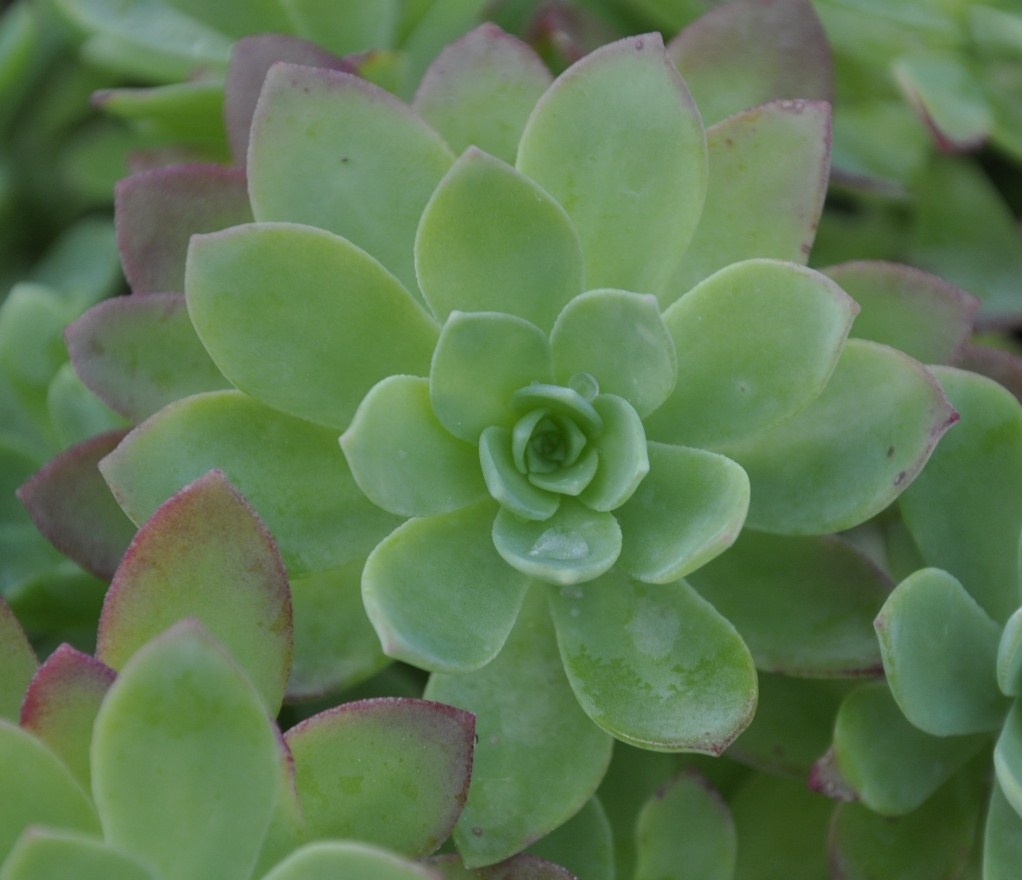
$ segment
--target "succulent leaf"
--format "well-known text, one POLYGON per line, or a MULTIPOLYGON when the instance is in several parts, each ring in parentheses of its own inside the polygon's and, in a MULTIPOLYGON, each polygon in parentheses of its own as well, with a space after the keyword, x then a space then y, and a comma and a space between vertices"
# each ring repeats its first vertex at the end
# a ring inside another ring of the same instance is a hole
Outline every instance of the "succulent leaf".
POLYGON ((371 4, 357 0, 277 0, 285 11, 297 34, 320 45, 339 55, 365 51, 377 47, 391 46, 394 42, 401 0, 377 0, 371 4))
POLYGON ((427 868, 374 846, 349 841, 322 841, 308 844, 295 851, 264 876, 261 880, 334 880, 339 877, 350 877, 362 880, 436 880, 436 875, 427 868))
POLYGON ((996 670, 998 685, 1002 693, 1008 696, 1016 697, 1022 694, 1022 609, 1019 609, 1009 618, 1000 638, 997 654, 996 670))
POLYGON ((588 880, 614 880, 614 843, 613 832, 607 815, 598 797, 593 796, 578 813, 558 828, 529 847, 526 854, 539 857, 553 864, 564 867, 571 875, 588 880))
POLYGON ((155 876, 139 862, 113 848, 99 839, 85 835, 33 827, 25 831, 0 867, 0 880, 62 880, 73 876, 77 880, 156 880, 155 876))
POLYGON ((1012 880, 1022 859, 1022 818, 1005 796, 999 785, 995 781, 991 793, 984 833, 983 850, 983 875, 986 880, 1012 880))
POLYGON ((1013 704, 998 738, 994 751, 994 765, 998 784, 1005 797, 1018 814, 1022 815, 1022 709, 1017 701, 1013 704))
POLYGON ((612 394, 600 394, 591 401, 603 423, 602 432, 590 443, 599 457, 598 468, 593 478, 579 495, 580 500, 595 511, 612 511, 624 504, 631 497, 649 471, 649 454, 642 422, 632 405, 622 398, 612 394))
POLYGON ((23 629, 6 602, 0 596, 0 720, 18 721, 21 706, 25 691, 36 672, 38 665, 37 657, 23 629))

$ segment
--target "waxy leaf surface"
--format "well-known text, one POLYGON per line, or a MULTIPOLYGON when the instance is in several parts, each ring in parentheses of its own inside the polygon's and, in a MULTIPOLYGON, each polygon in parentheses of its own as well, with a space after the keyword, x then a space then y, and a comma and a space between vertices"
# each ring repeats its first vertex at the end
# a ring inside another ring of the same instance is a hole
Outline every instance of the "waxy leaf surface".
POLYGON ((24 833, 0 868, 0 880, 64 880, 72 877, 76 880, 155 880, 154 875, 137 861, 111 847, 100 840, 89 836, 39 828, 30 828, 24 833))
POLYGON ((392 45, 399 15, 400 0, 379 0, 371 4, 356 0, 277 0, 287 13, 296 33, 339 55, 345 55, 373 48, 392 45))
POLYGON ((1013 880, 1022 861, 1022 817, 1006 798, 996 781, 992 788, 984 832, 983 851, 983 862, 984 880, 1013 880))
POLYGON ((1017 813, 1022 814, 1022 709, 1017 701, 1012 706, 996 744, 994 752, 994 763, 997 781, 1002 792, 1017 813))
POLYGON ((1018 696, 1022 690, 1022 608, 1010 617, 1000 637, 997 653, 996 673, 998 686, 1003 694, 1010 696, 1018 696))
POLYGON ((527 853, 531 856, 537 856, 553 864, 564 868, 575 877, 584 877, 588 880, 614 880, 614 845, 613 832, 607 815, 598 797, 593 796, 578 813, 558 828, 529 847, 527 853))
POLYGON ((358 880, 436 880, 436 875, 426 867, 403 859, 389 852, 361 843, 333 841, 325 841, 309 844, 297 850, 264 876, 262 880, 335 880, 340 877, 358 878, 358 880))
POLYGON ((37 657, 24 631, 7 603, 0 596, 0 718, 15 722, 19 719, 20 708, 26 689, 36 672, 38 665, 37 657))

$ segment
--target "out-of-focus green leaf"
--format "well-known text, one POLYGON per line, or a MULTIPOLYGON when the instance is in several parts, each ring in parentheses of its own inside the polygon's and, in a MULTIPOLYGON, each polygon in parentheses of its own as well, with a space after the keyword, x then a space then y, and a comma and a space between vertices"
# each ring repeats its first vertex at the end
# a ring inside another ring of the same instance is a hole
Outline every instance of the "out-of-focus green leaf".
POLYGON ((594 797, 573 817, 557 829, 528 848, 528 853, 568 869, 572 875, 589 880, 615 880, 612 830, 605 811, 598 798, 594 797))
POLYGON ((96 838, 85 835, 34 827, 26 830, 0 868, 0 880, 62 880, 72 877, 76 880, 155 880, 154 875, 137 861, 96 838))
POLYGON ((362 0, 279 0, 299 36, 312 40, 336 54, 344 55, 393 45, 395 29, 399 12, 400 0, 376 0, 372 3, 366 3, 362 0))
POLYGON ((1012 706, 996 744, 994 752, 994 764, 999 787, 1016 812, 1022 815, 1022 706, 1016 701, 1012 706))
POLYGON ((999 785, 995 783, 992 788, 984 833, 983 852, 983 880, 1013 880, 1022 861, 1022 818, 1005 797, 999 785))
POLYGON ((38 661, 35 653, 24 631, 12 612, 8 604, 0 596, 0 718, 17 723, 25 691, 36 672, 38 661))
POLYGON ((998 686, 1006 696, 1019 696, 1022 691, 1022 609, 1018 609, 1009 619, 1001 635, 998 647, 996 669, 998 686))

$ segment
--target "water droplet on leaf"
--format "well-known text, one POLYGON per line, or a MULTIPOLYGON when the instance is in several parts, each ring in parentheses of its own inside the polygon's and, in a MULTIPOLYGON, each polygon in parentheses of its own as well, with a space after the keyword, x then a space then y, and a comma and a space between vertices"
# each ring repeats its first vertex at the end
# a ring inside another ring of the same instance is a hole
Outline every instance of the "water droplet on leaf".
POLYGON ((589 555, 590 549, 586 540, 576 532, 562 528, 554 527, 546 530, 537 538, 529 552, 529 556, 546 558, 551 560, 564 561, 581 560, 589 555))

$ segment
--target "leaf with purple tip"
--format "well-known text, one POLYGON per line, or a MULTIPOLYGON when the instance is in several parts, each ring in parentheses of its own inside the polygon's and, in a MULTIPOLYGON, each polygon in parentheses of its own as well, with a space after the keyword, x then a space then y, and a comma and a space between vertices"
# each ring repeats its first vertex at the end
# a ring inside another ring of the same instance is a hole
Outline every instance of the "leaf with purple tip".
POLYGON ((0 719, 18 722, 20 709, 26 690, 37 670, 38 662, 36 655, 24 631, 7 603, 0 596, 0 719))
POLYGON ((444 880, 576 880, 576 875, 563 867, 531 854, 522 853, 493 865, 476 869, 468 868, 456 854, 445 854, 430 860, 427 864, 444 880))

